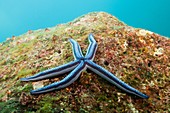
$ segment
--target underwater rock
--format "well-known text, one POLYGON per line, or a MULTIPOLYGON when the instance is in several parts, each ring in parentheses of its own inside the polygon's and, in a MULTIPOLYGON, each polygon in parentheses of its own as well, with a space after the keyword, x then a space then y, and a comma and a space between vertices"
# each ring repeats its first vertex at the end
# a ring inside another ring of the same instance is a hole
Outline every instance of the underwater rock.
POLYGON ((11 111, 16 112, 93 112, 101 112, 99 111, 108 112, 163 112, 165 111, 170 112, 170 101, 169 97, 170 93, 170 87, 169 83, 170 79, 170 39, 150 31, 139 28, 134 28, 127 25, 108 13, 102 12, 94 12, 82 16, 66 24, 60 24, 55 27, 30 31, 22 35, 14 37, 0 44, 0 111, 5 112, 11 111), (60 81, 64 77, 55 78, 39 82, 37 86, 31 82, 26 83, 19 80, 21 78, 33 75, 41 71, 64 64, 73 60, 71 45, 68 40, 69 37, 75 39, 81 46, 83 53, 85 53, 88 46, 88 42, 87 37, 89 33, 93 33, 98 44, 98 47, 94 61, 114 74, 119 78, 133 87, 150 96, 150 99, 141 99, 127 94, 98 76, 94 73, 88 70, 82 73, 80 79, 65 89, 41 95, 33 96, 29 94, 29 91, 34 88, 53 83, 53 82, 60 81))

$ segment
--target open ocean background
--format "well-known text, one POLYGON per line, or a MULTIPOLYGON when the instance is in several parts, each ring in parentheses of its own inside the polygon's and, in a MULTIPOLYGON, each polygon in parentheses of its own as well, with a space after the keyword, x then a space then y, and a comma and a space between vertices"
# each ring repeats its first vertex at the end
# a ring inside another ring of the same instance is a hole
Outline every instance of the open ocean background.
POLYGON ((34 30, 43 28, 52 27, 56 25, 61 23, 65 23, 90 12, 98 11, 102 11, 107 12, 115 16, 122 21, 131 26, 139 28, 143 28, 157 33, 165 36, 170 37, 170 0, 83 0, 28 0, 0 0, 0 42, 5 41, 9 37, 21 35, 29 30, 34 30))

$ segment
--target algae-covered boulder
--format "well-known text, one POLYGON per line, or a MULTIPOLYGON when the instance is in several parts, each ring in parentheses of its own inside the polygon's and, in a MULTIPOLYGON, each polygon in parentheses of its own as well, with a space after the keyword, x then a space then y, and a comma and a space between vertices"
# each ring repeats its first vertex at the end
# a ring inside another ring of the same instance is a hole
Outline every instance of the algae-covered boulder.
POLYGON ((79 112, 83 113, 90 112, 94 113, 99 112, 109 113, 120 112, 132 112, 136 113, 141 112, 170 112, 170 39, 149 31, 143 29, 130 27, 111 15, 103 12, 94 12, 80 17, 72 21, 65 24, 60 24, 54 27, 32 31, 31 30, 22 35, 10 38, 0 44, 0 111, 3 113, 8 113, 12 112, 19 113, 56 113, 67 112, 65 113, 79 112), (138 90, 150 96, 150 99, 142 99, 126 93, 116 87, 89 70, 84 71, 79 79, 68 87, 61 90, 39 95, 30 95, 30 90, 47 85, 60 80, 64 78, 66 75, 58 78, 48 79, 36 82, 21 82, 20 78, 31 76, 41 71, 67 63, 74 60, 72 53, 71 45, 68 40, 70 37, 76 40, 80 45, 84 54, 85 54, 89 43, 87 38, 89 33, 93 33, 94 36, 98 44, 98 48, 94 60, 94 62, 105 68, 117 76, 117 77, 138 90))

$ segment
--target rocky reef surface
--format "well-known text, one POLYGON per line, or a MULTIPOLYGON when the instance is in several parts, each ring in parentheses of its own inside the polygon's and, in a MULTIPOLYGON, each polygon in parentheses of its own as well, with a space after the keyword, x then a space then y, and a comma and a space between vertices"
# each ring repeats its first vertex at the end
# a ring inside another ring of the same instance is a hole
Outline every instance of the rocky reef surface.
POLYGON ((134 28, 125 24, 113 16, 104 12, 93 12, 78 18, 65 24, 60 24, 54 27, 50 28, 36 30, 34 31, 30 30, 26 33, 22 35, 9 38, 4 42, 0 44, 0 111, 3 113, 56 113, 72 113, 76 112, 85 113, 91 112, 92 113, 101 112, 108 113, 131 112, 135 113, 142 112, 170 112, 170 39, 150 31, 138 28, 134 28), (144 99, 138 98, 133 95, 129 95, 103 79, 94 73, 87 70, 82 73, 80 79, 75 82, 67 88, 61 90, 34 96, 30 95, 29 91, 60 80, 65 76, 59 78, 49 79, 37 82, 21 82, 19 78, 30 76, 44 70, 64 64, 73 60, 71 45, 68 40, 70 36, 79 43, 85 55, 89 43, 87 39, 89 33, 93 33, 98 45, 98 49, 94 61, 114 74, 119 78, 133 87, 150 96, 150 99, 144 99))

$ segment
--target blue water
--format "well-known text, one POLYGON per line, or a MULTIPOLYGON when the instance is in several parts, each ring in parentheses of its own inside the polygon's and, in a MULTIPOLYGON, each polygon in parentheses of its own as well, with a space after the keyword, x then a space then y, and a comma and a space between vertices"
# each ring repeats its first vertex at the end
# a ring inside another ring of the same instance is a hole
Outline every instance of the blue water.
POLYGON ((21 35, 29 30, 34 30, 42 28, 51 27, 56 25, 60 23, 65 23, 72 20, 77 17, 90 12, 97 11, 104 11, 109 13, 115 16, 127 24, 131 26, 143 28, 147 29, 160 34, 166 36, 170 37, 170 28, 169 30, 170 22, 170 0, 0 0, 0 42, 5 41, 9 37, 21 35))

